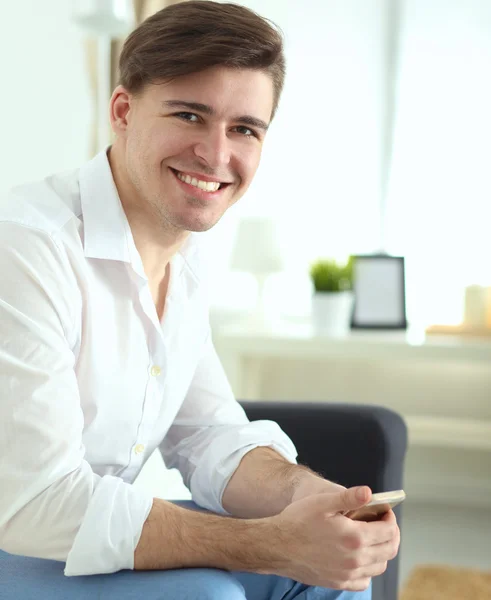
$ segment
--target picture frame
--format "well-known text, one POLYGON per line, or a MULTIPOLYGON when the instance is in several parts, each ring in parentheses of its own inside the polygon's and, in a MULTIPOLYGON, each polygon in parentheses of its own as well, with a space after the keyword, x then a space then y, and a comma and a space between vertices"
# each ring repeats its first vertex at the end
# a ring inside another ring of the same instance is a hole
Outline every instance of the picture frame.
POLYGON ((407 330, 405 271, 405 261, 403 256, 395 256, 380 253, 376 254, 353 255, 353 280, 354 302, 351 321, 351 329, 398 330, 407 330))

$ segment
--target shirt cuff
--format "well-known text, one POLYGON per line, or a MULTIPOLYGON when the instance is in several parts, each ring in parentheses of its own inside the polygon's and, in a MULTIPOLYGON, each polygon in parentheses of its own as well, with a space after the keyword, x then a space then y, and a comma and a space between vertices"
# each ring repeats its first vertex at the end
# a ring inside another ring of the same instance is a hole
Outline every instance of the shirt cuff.
POLYGON ((217 513, 229 514, 222 506, 222 496, 229 481, 238 467, 243 456, 256 447, 265 446, 271 447, 292 464, 296 464, 297 451, 292 441, 275 422, 263 420, 240 425, 228 426, 217 436, 212 437, 209 445, 200 460, 191 478, 190 487, 193 500, 202 507, 217 513))
POLYGON ((144 524, 153 505, 153 497, 118 478, 113 476, 93 476, 99 480, 93 484, 95 488, 83 520, 67 558, 64 572, 65 576, 72 576, 111 573, 124 569, 134 569, 134 553, 140 539, 144 524))

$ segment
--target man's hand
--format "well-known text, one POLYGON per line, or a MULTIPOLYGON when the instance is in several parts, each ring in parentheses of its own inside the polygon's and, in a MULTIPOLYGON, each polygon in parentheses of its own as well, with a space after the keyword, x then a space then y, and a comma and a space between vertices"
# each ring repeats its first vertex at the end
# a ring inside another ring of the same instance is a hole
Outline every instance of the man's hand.
POLYGON ((276 527, 279 544, 273 544, 279 553, 278 562, 272 570, 276 573, 307 584, 349 591, 360 591, 368 588, 372 577, 382 574, 387 569, 387 561, 396 557, 399 547, 400 535, 394 514, 391 510, 381 520, 369 523, 354 521, 346 517, 341 513, 364 506, 370 500, 371 492, 368 487, 344 489, 338 492, 318 493, 293 502, 271 520, 276 527))
POLYGON ((315 495, 329 493, 338 493, 347 489, 343 486, 321 478, 313 473, 314 472, 305 471, 298 480, 293 493, 291 501, 292 503, 303 499, 304 498, 315 495))

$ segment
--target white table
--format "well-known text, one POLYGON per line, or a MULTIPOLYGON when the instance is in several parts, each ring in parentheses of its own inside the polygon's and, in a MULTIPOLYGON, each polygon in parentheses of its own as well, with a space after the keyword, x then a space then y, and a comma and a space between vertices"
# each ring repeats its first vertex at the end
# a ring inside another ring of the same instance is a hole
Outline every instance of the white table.
MULTIPOLYGON (((214 333, 215 344, 236 396, 242 399, 261 399, 261 384, 265 359, 298 358, 298 360, 344 358, 349 359, 378 358, 390 361, 406 360, 475 361, 491 364, 491 341, 486 339, 444 335, 426 335, 422 329, 409 329, 405 331, 388 331, 354 330, 344 336, 332 337, 317 335, 310 324, 285 324, 270 329, 254 330, 240 325, 221 328, 214 333)), ((408 426, 410 444, 469 449, 491 450, 491 420, 437 417, 423 414, 405 416, 408 426)))

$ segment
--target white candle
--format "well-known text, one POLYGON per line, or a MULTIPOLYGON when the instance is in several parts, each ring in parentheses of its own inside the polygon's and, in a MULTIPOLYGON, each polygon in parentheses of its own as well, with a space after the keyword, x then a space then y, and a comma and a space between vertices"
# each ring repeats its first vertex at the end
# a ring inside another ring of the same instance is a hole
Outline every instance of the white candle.
POLYGON ((485 287, 477 285, 472 285, 465 288, 464 317, 464 324, 473 327, 486 327, 487 323, 487 290, 485 287))

